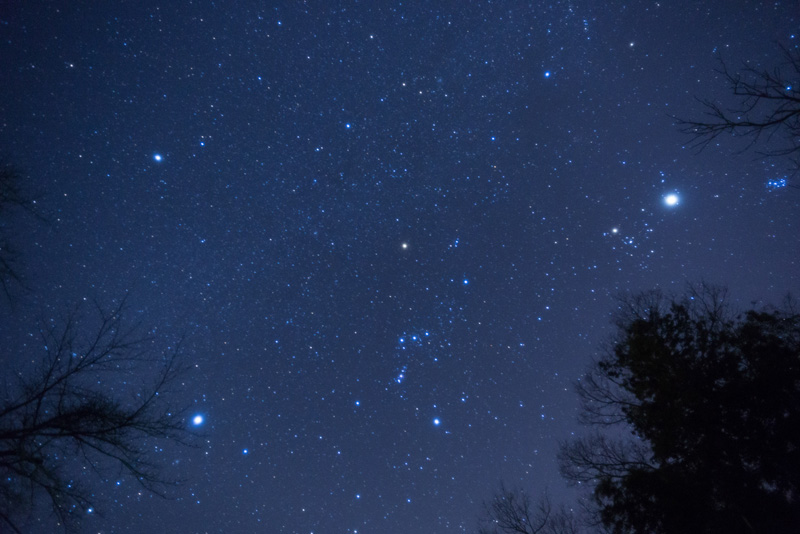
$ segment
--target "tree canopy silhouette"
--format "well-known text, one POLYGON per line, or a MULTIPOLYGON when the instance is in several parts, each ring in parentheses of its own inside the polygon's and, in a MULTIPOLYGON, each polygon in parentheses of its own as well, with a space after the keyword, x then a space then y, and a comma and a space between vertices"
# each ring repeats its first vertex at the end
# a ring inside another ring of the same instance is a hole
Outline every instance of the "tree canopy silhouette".
POLYGON ((613 533, 711 533, 796 532, 800 521, 800 317, 790 302, 780 309, 754 310, 734 315, 725 302, 725 291, 705 288, 682 299, 669 299, 658 293, 643 294, 624 302, 617 322, 618 336, 577 385, 582 405, 582 420, 595 430, 583 438, 563 444, 558 461, 567 480, 589 484, 598 520, 613 533))
POLYGON ((771 70, 754 68, 745 64, 740 71, 731 70, 725 62, 720 59, 721 67, 718 72, 723 76, 737 102, 734 107, 726 108, 713 99, 699 99, 705 109, 705 117, 700 119, 676 119, 682 131, 691 136, 690 146, 699 150, 703 149, 723 134, 727 133, 749 139, 743 150, 760 143, 763 147, 760 153, 767 156, 785 156, 792 160, 796 169, 800 169, 800 87, 800 51, 796 49, 781 48, 783 60, 771 70))

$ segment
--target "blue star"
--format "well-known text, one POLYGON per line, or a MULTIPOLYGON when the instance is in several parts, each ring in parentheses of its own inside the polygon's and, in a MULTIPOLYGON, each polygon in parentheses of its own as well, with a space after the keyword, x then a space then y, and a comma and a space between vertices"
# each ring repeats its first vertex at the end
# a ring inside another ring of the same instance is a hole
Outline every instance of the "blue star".
POLYGON ((772 179, 767 182, 767 189, 770 191, 774 191, 783 188, 787 186, 787 182, 785 178, 775 178, 777 179, 772 179))

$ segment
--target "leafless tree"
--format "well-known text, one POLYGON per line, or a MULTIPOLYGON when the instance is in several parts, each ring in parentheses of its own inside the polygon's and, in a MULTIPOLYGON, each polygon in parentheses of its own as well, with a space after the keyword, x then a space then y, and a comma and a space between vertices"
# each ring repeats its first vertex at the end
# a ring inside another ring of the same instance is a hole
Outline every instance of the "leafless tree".
POLYGON ((740 71, 732 71, 723 60, 718 71, 725 79, 739 103, 728 110, 712 99, 698 99, 706 109, 705 117, 698 120, 676 119, 683 132, 691 135, 690 147, 702 150, 724 133, 750 138, 742 152, 760 143, 766 146, 758 153, 768 156, 785 156, 792 160, 796 169, 800 169, 800 84, 800 50, 781 47, 783 61, 771 70, 754 68, 745 64, 740 71))
POLYGON ((535 503, 530 496, 522 491, 512 491, 501 485, 499 492, 485 506, 485 513, 482 519, 479 534, 576 534, 582 531, 581 526, 576 514, 562 506, 554 508, 548 495, 544 493, 535 503))
POLYGON ((99 478, 128 475, 149 491, 160 494, 175 481, 163 475, 163 470, 151 453, 154 443, 161 439, 190 445, 192 435, 183 412, 172 410, 166 399, 183 369, 179 362, 181 343, 158 352, 154 340, 140 334, 141 327, 123 320, 124 300, 107 313, 98 306, 96 314, 76 310, 62 325, 52 321, 40 328, 42 354, 26 354, 22 360, 37 362, 13 376, 8 371, 0 409, 0 526, 0 530, 19 532, 32 515, 44 509, 51 510, 57 522, 69 530, 78 528, 81 517, 92 505, 92 490, 78 481, 91 472, 99 478))
POLYGON ((21 173, 14 167, 0 161, 0 287, 7 300, 12 301, 12 289, 15 285, 19 288, 26 288, 24 281, 18 266, 19 256, 11 241, 9 226, 9 216, 13 211, 20 210, 41 218, 34 208, 36 200, 23 193, 21 173))
POLYGON ((626 476, 634 469, 651 470, 657 467, 650 459, 651 455, 649 447, 638 441, 627 439, 616 439, 601 433, 593 433, 580 440, 572 441, 564 444, 561 448, 558 456, 560 468, 565 479, 571 482, 586 483, 590 484, 600 479, 618 480, 626 476))

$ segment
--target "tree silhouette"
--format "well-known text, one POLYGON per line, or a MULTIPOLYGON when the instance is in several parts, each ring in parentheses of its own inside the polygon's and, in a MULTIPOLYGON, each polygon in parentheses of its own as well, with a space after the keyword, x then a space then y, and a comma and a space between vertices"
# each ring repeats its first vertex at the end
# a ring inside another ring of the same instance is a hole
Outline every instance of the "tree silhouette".
POLYGON ((81 518, 92 505, 90 488, 79 483, 88 471, 100 477, 130 475, 148 490, 158 493, 174 482, 163 476, 159 465, 148 451, 148 439, 163 439, 186 443, 191 435, 183 413, 173 411, 165 400, 181 369, 178 363, 180 344, 170 348, 163 355, 154 349, 153 340, 138 335, 139 328, 123 321, 124 301, 107 314, 98 308, 92 328, 90 315, 76 311, 60 327, 53 325, 41 329, 43 352, 31 371, 20 373, 14 383, 5 385, 0 415, 0 522, 17 533, 28 516, 41 509, 42 496, 60 524, 69 530, 79 527, 81 518))
MULTIPOLYGON (((11 353, 7 347, 1 349, 6 372, 0 391, 0 531, 21 532, 22 528, 45 515, 55 515, 55 521, 69 531, 79 529, 82 517, 93 507, 93 474, 97 478, 129 476, 146 489, 158 495, 176 481, 165 475, 162 467, 151 452, 153 444, 163 440, 189 444, 192 436, 182 411, 171 409, 168 401, 170 390, 184 368, 179 363, 180 343, 161 351, 156 348, 153 339, 140 335, 141 327, 123 320, 124 299, 107 312, 97 305, 95 314, 85 313, 79 306, 63 322, 43 321, 39 329, 42 350, 26 343, 21 353, 11 353)), ((0 163, 0 284, 7 301, 14 306, 18 290, 30 291, 20 271, 19 253, 12 247, 10 226, 18 215, 26 213, 42 221, 34 199, 24 191, 21 173, 9 164, 0 163)))
POLYGON ((484 517, 480 521, 479 534, 576 534, 581 531, 581 526, 575 514, 562 506, 554 508, 548 495, 544 493, 535 503, 529 495, 522 491, 512 491, 501 485, 500 489, 490 501, 484 505, 485 509, 484 517))
POLYGON ((706 109, 705 118, 697 120, 675 118, 683 131, 692 137, 690 146, 699 150, 703 149, 724 133, 749 138, 749 142, 742 150, 746 150, 763 140, 767 146, 759 153, 769 156, 785 156, 792 160, 796 168, 800 168, 800 84, 800 50, 781 47, 783 61, 771 70, 765 69, 761 70, 745 65, 741 71, 732 71, 724 61, 720 60, 721 67, 718 71, 725 79, 738 102, 735 107, 727 109, 712 99, 698 99, 706 109))
POLYGON ((559 460, 563 475, 570 481, 589 484, 599 521, 614 533, 712 533, 795 532, 800 522, 800 318, 789 301, 782 309, 752 310, 735 316, 725 304, 725 291, 705 287, 681 299, 668 299, 656 292, 640 295, 621 304, 617 338, 577 385, 582 404, 582 421, 595 429, 590 435, 562 445, 559 460))
POLYGON ((0 161, 0 288, 8 301, 12 301, 13 290, 14 286, 25 289, 27 288, 19 268, 19 255, 11 241, 9 226, 12 213, 19 210, 32 214, 41 220, 40 215, 34 210, 35 200, 24 193, 21 184, 22 180, 21 173, 12 166, 0 161))

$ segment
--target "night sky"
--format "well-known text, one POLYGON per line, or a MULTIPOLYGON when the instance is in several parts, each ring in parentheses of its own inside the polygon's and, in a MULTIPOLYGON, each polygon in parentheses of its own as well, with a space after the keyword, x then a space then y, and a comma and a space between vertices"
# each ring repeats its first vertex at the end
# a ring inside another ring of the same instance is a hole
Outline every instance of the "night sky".
POLYGON ((145 0, 106 2, 5 2, 0 9, 0 146, 4 159, 21 169, 48 223, 21 216, 13 228, 31 290, 13 309, 3 306, 3 343, 35 350, 38 319, 60 317, 84 299, 111 305, 128 294, 129 315, 166 347, 185 332, 185 361, 193 368, 173 400, 191 406, 187 426, 199 415, 200 448, 159 445, 158 458, 187 481, 161 501, 122 475, 94 485, 98 509, 87 513, 87 532, 210 532, 448 534, 474 531, 481 506, 502 481, 568 502, 576 496, 559 478, 555 456, 559 442, 580 431, 573 383, 613 331, 609 321, 619 292, 659 289, 681 293, 688 281, 727 284, 738 307, 775 301, 800 288, 800 193, 789 187, 769 190, 768 180, 794 180, 790 161, 737 153, 743 142, 724 136, 698 155, 671 116, 698 118, 703 110, 695 96, 733 104, 717 61, 772 68, 780 61, 779 45, 800 47, 800 10, 794 2, 727 1, 539 2, 159 2, 145 0))

